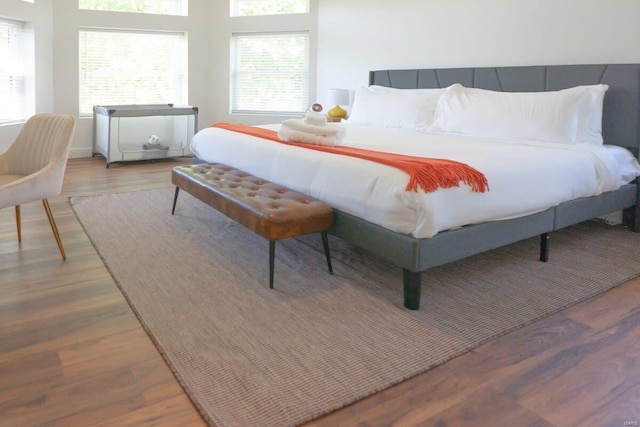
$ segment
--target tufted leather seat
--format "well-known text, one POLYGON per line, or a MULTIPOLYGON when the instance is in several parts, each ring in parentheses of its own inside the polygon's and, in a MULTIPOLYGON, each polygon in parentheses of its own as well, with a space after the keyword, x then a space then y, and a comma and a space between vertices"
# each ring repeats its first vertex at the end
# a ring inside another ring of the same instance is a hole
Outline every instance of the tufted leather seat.
POLYGON ((176 187, 172 210, 174 214, 179 190, 182 189, 225 215, 270 241, 270 287, 273 287, 273 260, 276 240, 319 232, 321 233, 329 271, 332 271, 326 232, 333 224, 333 211, 331 207, 313 198, 254 176, 226 165, 214 163, 178 166, 172 169, 172 182, 176 187))

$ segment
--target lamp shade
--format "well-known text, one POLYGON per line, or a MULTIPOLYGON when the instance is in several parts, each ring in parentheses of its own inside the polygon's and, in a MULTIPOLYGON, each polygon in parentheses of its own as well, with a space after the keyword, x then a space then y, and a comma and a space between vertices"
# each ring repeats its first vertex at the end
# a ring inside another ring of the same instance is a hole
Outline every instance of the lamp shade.
POLYGON ((331 106, 338 105, 349 105, 350 100, 350 96, 349 90, 345 89, 329 88, 327 95, 327 105, 331 106))

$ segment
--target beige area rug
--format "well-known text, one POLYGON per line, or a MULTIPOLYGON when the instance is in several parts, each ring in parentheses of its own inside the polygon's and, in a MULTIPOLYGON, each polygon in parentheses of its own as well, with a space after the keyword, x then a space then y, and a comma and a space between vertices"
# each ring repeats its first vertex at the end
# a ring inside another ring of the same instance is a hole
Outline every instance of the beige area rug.
POLYGON ((402 308, 402 271, 330 237, 335 275, 328 275, 319 235, 281 241, 276 246, 275 289, 268 289, 268 243, 182 191, 174 217, 170 213, 174 188, 130 193, 72 198, 73 209, 120 288, 177 377, 208 423, 219 426, 278 426, 297 425, 348 404, 436 366, 491 339, 610 288, 640 274, 640 234, 592 222, 552 234, 550 262, 538 262, 538 238, 532 239, 427 271, 424 275, 421 309, 413 312, 402 308))

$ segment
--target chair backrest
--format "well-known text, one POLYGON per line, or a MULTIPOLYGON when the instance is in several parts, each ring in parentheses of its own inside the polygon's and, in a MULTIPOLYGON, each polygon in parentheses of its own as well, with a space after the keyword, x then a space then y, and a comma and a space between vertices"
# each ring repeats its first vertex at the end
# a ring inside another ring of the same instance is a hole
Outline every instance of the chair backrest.
POLYGON ((68 157, 75 128, 75 120, 72 116, 64 114, 44 114, 35 115, 29 118, 14 142, 5 153, 9 174, 22 175, 29 175, 53 163, 66 162, 68 157))

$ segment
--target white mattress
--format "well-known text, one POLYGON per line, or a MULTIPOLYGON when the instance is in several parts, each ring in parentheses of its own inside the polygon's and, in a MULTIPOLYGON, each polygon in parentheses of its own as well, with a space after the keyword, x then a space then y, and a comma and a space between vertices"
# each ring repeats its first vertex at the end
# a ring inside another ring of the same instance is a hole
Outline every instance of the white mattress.
MULTIPOLYGON (((409 234, 419 238, 431 237, 441 231, 469 224, 512 218, 539 212, 566 201, 617 189, 632 176, 640 175, 640 166, 629 152, 619 147, 557 144, 520 140, 490 139, 455 135, 429 134, 389 128, 374 128, 346 123, 347 131, 341 145, 416 156, 451 159, 463 162, 485 174, 491 187, 487 193, 474 193, 464 184, 457 188, 441 189, 432 193, 405 191, 409 176, 399 169, 356 158, 320 152, 283 144, 217 128, 206 128, 196 134, 191 143, 191 151, 201 160, 226 164, 316 198, 338 209, 397 232, 409 234)), ((276 130, 279 125, 264 126, 276 130)))

